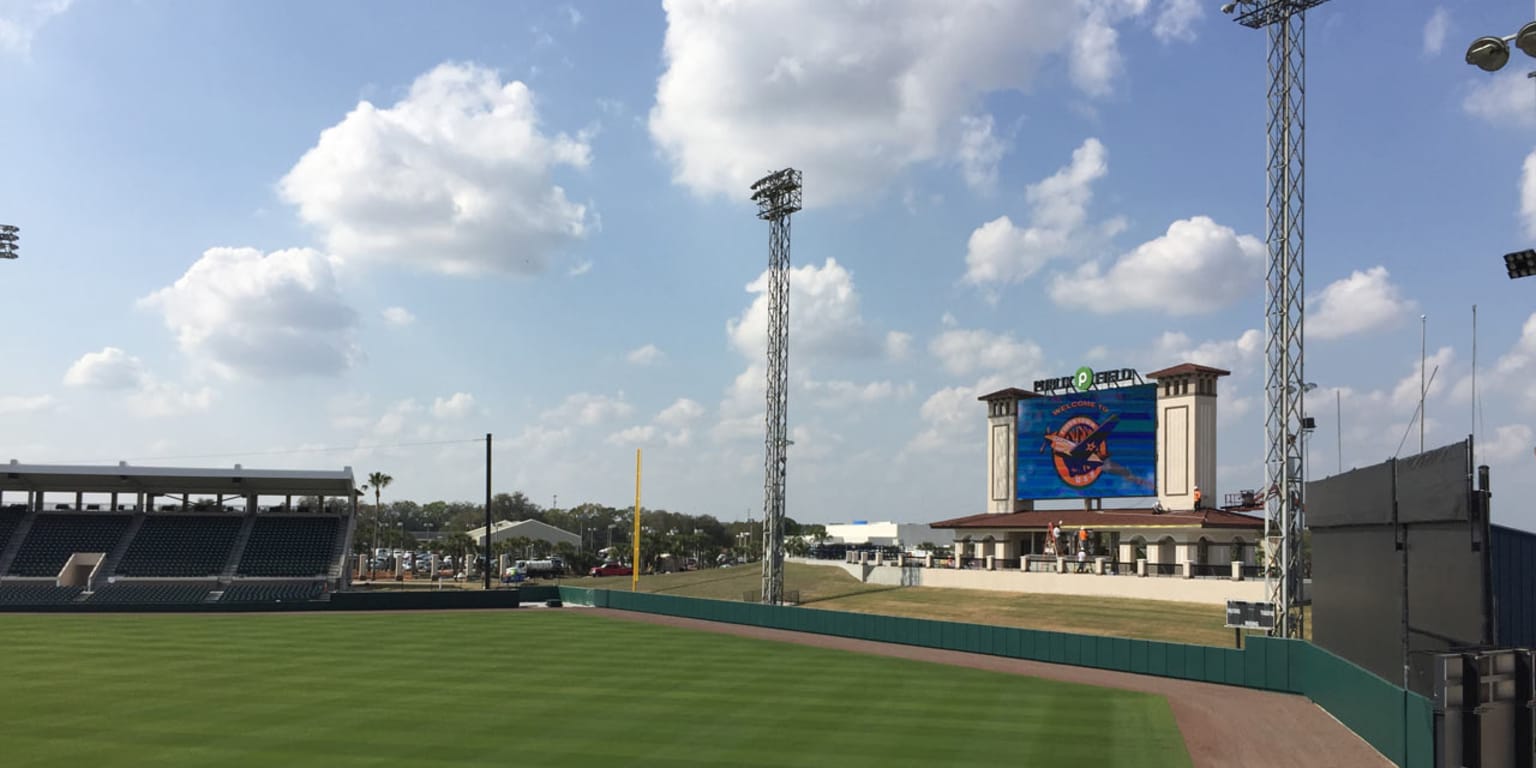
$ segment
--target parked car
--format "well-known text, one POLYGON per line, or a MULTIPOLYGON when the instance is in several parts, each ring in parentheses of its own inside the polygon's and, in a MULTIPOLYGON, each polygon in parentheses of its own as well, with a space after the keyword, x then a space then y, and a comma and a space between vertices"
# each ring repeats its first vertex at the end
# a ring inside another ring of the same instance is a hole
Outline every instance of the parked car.
POLYGON ((629 576, 633 574, 630 566, 617 563, 605 563, 591 568, 589 575, 593 577, 614 576, 629 576))

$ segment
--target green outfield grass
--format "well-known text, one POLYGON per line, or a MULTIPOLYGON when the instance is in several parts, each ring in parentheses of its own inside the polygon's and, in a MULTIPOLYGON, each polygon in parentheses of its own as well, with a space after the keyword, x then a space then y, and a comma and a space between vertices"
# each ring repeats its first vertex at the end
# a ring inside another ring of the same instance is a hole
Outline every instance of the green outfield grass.
MULTIPOLYGON (((640 576, 639 591, 726 600, 743 600, 744 593, 760 591, 762 575, 760 562, 726 568, 714 568, 695 571, 640 576)), ((801 603, 806 604, 866 592, 889 590, 888 586, 864 584, 840 568, 808 565, 799 563, 785 563, 785 589, 799 592, 801 603)), ((628 591, 631 581, 630 577, 603 577, 564 581, 566 585, 628 591)))
POLYGON ((1188 756, 1165 699, 1144 694, 607 619, 575 609, 374 614, 78 615, 2 615, 0 621, 0 762, 7 766, 398 766, 493 765, 692 766, 1189 765, 1188 756))
MULTIPOLYGON (((839 567, 786 562, 786 589, 799 590, 802 604, 812 608, 911 617, 1198 644, 1229 646, 1233 643, 1232 630, 1224 628, 1225 606, 1176 602, 1013 593, 992 591, 921 587, 894 587, 862 583, 839 567)), ((642 577, 639 591, 741 601, 744 591, 760 588, 760 568, 754 565, 642 577)), ((629 590, 629 577, 567 580, 569 585, 623 590, 629 590)))

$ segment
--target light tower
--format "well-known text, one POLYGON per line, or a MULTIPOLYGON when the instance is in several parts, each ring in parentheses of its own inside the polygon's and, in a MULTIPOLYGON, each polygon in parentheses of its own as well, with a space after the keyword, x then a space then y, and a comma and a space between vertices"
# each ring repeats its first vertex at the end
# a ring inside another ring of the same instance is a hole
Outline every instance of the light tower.
POLYGON ((19 255, 19 228, 12 225, 0 224, 0 259, 16 259, 19 255))
POLYGON ((787 446, 788 320, 791 214, 801 209, 801 172, 790 167, 770 174, 753 183, 751 198, 758 203, 758 218, 770 222, 768 285, 768 323, 765 452, 765 488, 761 601, 766 604, 780 604, 783 597, 783 525, 785 508, 786 456, 787 446))
POLYGON ((1304 247, 1305 12, 1327 0, 1240 0, 1223 5, 1223 13, 1235 13, 1240 25, 1267 30, 1268 89, 1266 238, 1268 247, 1265 320, 1266 342, 1265 430, 1266 541, 1276 562, 1265 571, 1267 593, 1277 612, 1276 635, 1303 638, 1301 543, 1303 539, 1301 496, 1304 479, 1304 411, 1305 381, 1303 373, 1304 277, 1304 247))

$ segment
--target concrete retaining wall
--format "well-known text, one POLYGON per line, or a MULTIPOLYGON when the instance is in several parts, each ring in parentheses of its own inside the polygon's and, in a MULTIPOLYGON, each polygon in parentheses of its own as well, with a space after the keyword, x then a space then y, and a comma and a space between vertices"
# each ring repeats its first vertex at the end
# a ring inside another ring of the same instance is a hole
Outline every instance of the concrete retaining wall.
POLYGON ((1022 593, 1109 597, 1225 605, 1227 600, 1267 601, 1263 581, 1235 581, 1224 579, 1188 579, 1177 577, 1147 577, 1007 571, 881 566, 866 566, 833 561, 798 559, 794 562, 826 567, 837 567, 866 583, 893 586, 910 586, 998 591, 1022 593))

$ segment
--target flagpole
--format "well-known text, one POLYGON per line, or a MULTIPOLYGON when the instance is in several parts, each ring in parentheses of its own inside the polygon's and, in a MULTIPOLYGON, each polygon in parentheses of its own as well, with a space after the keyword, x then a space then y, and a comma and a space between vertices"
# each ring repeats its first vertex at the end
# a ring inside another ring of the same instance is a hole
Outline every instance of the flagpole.
POLYGON ((641 563, 641 520, 640 516, 641 502, 641 487, 642 449, 637 448, 636 453, 635 496, 632 555, 632 579, 631 592, 638 591, 638 585, 641 563))

